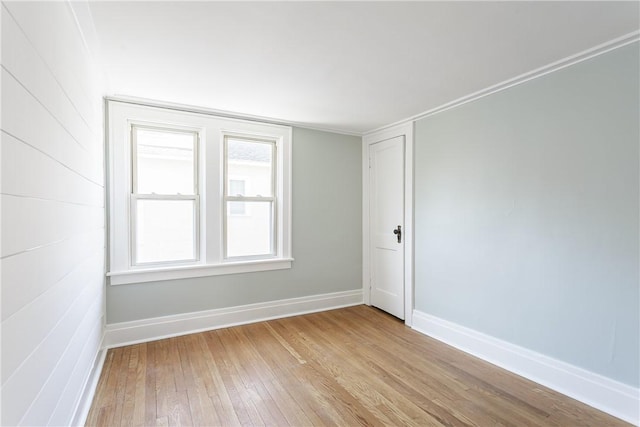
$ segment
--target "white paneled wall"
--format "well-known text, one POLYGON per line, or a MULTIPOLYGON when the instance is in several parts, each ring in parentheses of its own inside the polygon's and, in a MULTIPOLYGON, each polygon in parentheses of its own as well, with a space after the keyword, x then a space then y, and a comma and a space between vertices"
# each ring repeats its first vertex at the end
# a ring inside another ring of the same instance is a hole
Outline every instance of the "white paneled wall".
POLYGON ((0 248, 2 361, 1 365, 2 425, 67 425, 75 423, 82 394, 100 350, 104 318, 104 285, 105 233, 101 85, 89 51, 85 45, 71 7, 67 2, 3 2, 1 10, 2 49, 1 54, 1 187, 0 192, 2 235, 0 248))

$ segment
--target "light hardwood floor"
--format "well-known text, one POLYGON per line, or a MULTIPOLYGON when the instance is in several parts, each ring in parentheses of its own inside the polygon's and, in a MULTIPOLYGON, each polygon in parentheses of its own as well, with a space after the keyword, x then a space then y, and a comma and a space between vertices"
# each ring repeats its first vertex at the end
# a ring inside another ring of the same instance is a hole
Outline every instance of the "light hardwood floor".
POLYGON ((627 424, 594 409, 411 330, 398 320, 376 309, 364 305, 348 308, 195 334, 109 350, 92 407, 86 425, 196 425, 219 426, 249 425, 300 426, 322 425, 341 426, 371 425, 416 426, 620 426, 627 424))

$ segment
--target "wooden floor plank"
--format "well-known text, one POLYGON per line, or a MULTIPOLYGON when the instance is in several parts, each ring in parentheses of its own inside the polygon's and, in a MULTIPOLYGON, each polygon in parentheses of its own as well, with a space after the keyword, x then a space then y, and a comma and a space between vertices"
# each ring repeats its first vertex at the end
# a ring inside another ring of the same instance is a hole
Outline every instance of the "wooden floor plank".
POLYGON ((134 389, 133 396, 133 408, 129 407, 127 409, 131 415, 131 420, 130 425, 137 426, 145 426, 145 406, 146 384, 147 350, 147 345, 141 344, 136 346, 137 348, 137 362, 135 368, 135 380, 133 385, 134 389))
POLYGON ((347 308, 189 335, 109 350, 86 425, 107 426, 117 425, 284 426, 381 426, 385 425, 448 426, 624 426, 628 424, 553 391, 416 332, 388 314, 366 305, 347 308))
MULTIPOLYGON (((316 362, 326 371, 330 372, 343 389, 352 396, 358 396, 360 402, 366 410, 387 425, 413 425, 413 414, 407 414, 402 410, 395 411, 403 397, 393 390, 387 388, 381 379, 369 376, 369 369, 363 364, 361 359, 351 359, 348 346, 344 345, 342 334, 336 332, 326 328, 312 327, 306 326, 306 342, 311 352, 317 355, 316 362)), ((410 402, 401 409, 407 410, 409 406, 413 406, 410 402)))
POLYGON ((162 423, 166 422, 169 423, 169 416, 170 406, 169 400, 171 393, 175 392, 174 380, 168 365, 168 352, 169 340, 161 340, 156 343, 156 364, 155 368, 156 372, 156 387, 155 391, 156 395, 156 416, 162 423))
POLYGON ((146 364, 144 371, 145 376, 144 391, 144 426, 151 426, 155 424, 157 419, 157 401, 156 382, 158 371, 156 368, 156 354, 157 342, 144 344, 147 353, 146 364))
POLYGON ((117 371, 117 377, 114 396, 114 406, 113 417, 110 421, 111 425, 120 425, 123 415, 125 395, 127 379, 129 371, 129 360, 132 348, 132 346, 122 347, 122 352, 120 362, 117 371))
POLYGON ((135 411, 135 397, 138 381, 137 375, 139 360, 139 345, 131 346, 131 350, 127 367, 127 372, 122 413, 120 424, 122 426, 126 426, 133 425, 133 418, 135 411))
POLYGON ((205 355, 207 365, 215 386, 210 395, 212 400, 219 399, 220 403, 220 416, 224 423, 236 425, 257 425, 261 424, 261 419, 257 413, 253 404, 249 399, 243 399, 240 393, 242 389, 238 392, 236 386, 240 382, 235 372, 230 369, 230 363, 225 361, 226 355, 226 351, 216 332, 212 331, 204 334, 208 351, 205 355))

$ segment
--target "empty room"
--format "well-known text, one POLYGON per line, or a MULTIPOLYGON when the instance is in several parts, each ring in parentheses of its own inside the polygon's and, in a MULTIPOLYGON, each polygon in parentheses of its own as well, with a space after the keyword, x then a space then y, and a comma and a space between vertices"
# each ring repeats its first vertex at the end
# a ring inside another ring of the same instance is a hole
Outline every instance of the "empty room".
POLYGON ((0 423, 4 426, 170 426, 617 426, 640 425, 640 1, 358 1, 313 2, 122 1, 1 1, 0 213, 1 351, 0 423))

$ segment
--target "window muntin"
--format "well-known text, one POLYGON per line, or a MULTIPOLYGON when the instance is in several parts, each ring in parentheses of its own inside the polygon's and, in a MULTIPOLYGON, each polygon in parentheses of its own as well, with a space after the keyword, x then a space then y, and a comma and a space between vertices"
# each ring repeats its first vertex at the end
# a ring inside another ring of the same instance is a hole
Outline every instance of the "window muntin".
POLYGON ((224 194, 224 259, 257 259, 273 257, 277 254, 276 233, 276 199, 275 195, 276 181, 275 174, 276 142, 272 140, 265 140, 234 135, 224 135, 224 179, 225 183, 224 194), (244 188, 239 188, 237 181, 231 177, 238 175, 246 177, 244 188), (237 216, 240 211, 244 212, 242 216, 237 216))
MULTIPOLYGON (((241 196, 245 194, 246 184, 246 179, 229 179, 229 194, 233 196, 241 196)), ((233 202, 229 204, 229 210, 228 215, 247 215, 246 202, 233 202)))
POLYGON ((130 215, 132 228, 131 237, 131 265, 179 263, 198 261, 199 256, 198 231, 199 227, 198 214, 199 207, 197 166, 198 160, 197 152, 198 138, 197 132, 132 124, 131 129, 132 169, 130 215))

